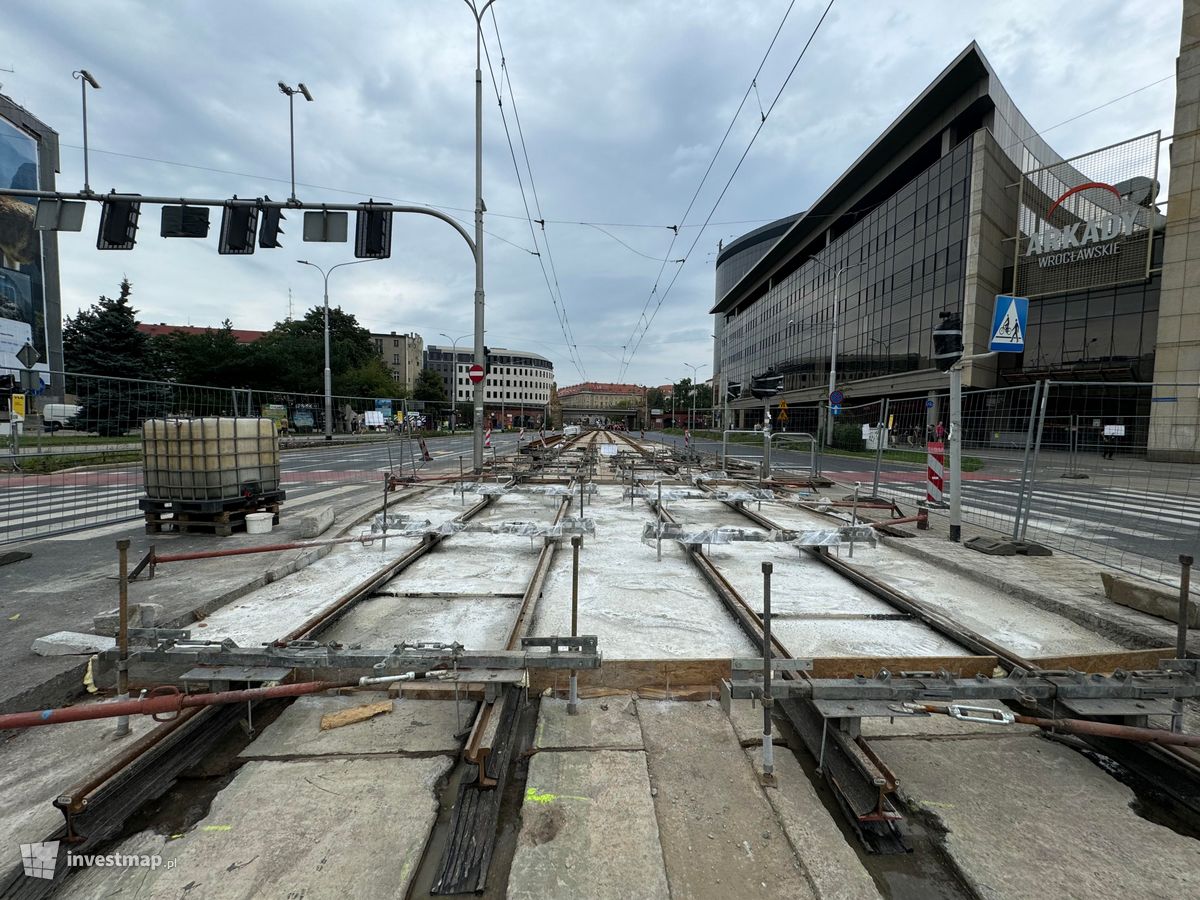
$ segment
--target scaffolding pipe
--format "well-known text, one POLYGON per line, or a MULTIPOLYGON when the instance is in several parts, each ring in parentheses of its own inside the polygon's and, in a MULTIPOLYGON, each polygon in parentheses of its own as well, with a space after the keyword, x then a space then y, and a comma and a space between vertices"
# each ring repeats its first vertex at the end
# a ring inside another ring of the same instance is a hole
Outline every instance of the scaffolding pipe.
MULTIPOLYGON (((1187 634, 1190 618, 1190 570, 1194 560, 1191 555, 1181 554, 1179 560, 1181 567, 1179 601, 1177 623, 1176 658, 1182 660, 1187 658, 1187 634)), ((1172 730, 1177 733, 1182 732, 1184 707, 1182 699, 1175 699, 1173 706, 1172 730)))
MULTIPOLYGON (((571 617, 571 636, 574 638, 578 636, 578 599, 579 577, 579 560, 582 537, 577 535, 571 538, 572 552, 572 594, 571 617)), ((577 670, 570 670, 569 683, 568 714, 575 715, 578 711, 578 695, 577 670)))
MULTIPOLYGON (((128 588, 129 580, 128 559, 129 539, 122 539, 117 541, 119 561, 119 603, 118 636, 119 655, 118 666, 118 701, 128 701, 128 588)), ((130 733, 129 716, 118 717, 115 737, 124 737, 130 733)))
POLYGON ((175 686, 162 686, 153 690, 149 696, 133 700, 119 700, 69 707, 39 710, 0 715, 0 730, 14 729, 134 715, 159 715, 165 713, 178 713, 189 708, 248 702, 318 693, 333 689, 355 686, 357 681, 316 681, 232 691, 196 694, 183 694, 175 686))
POLYGON ((762 654, 763 658, 763 686, 762 697, 763 719, 763 780, 765 784, 774 784, 772 732, 772 715, 773 703, 771 687, 772 668, 771 635, 771 577, 774 564, 765 560, 761 565, 763 576, 762 654))

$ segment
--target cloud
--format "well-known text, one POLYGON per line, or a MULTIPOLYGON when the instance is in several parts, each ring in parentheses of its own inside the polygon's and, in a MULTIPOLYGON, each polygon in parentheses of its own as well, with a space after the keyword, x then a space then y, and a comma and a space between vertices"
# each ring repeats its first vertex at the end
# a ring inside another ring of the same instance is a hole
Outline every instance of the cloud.
MULTIPOLYGON (((54 0, 8 10, 4 91, 61 132, 63 190, 83 186, 78 88, 69 73, 82 65, 104 85, 89 97, 93 187, 179 196, 288 195, 288 102, 275 83, 305 81, 317 99, 296 102, 296 175, 301 199, 346 202, 370 197, 438 205, 471 227, 474 192, 474 26, 462 3, 336 4, 295 0, 83 4, 54 0)), ((500 0, 494 6, 504 53, 486 16, 484 31, 513 143, 510 153, 486 60, 483 67, 488 343, 535 350, 553 357, 561 383, 577 379, 550 295, 560 291, 588 377, 613 381, 647 299, 652 310, 677 266, 668 263, 658 293, 650 295, 661 264, 640 256, 666 257, 673 234, 664 226, 702 223, 824 7, 822 0, 799 0, 686 224, 680 219, 787 6, 753 0, 573 4, 541 0, 500 0), (524 171, 525 199, 517 183, 511 153, 523 164, 526 151, 532 164, 541 214, 524 171), (579 224, 602 223, 619 241, 579 224), (525 202, 546 228, 525 221, 525 202), (551 286, 532 250, 537 241, 551 286)), ((1174 71, 1181 15, 1179 3, 1129 4, 1115 0, 1070 6, 1021 0, 1000 4, 838 0, 670 292, 628 370, 629 379, 657 384, 711 359, 712 256, 718 242, 807 207, 972 39, 978 41, 1016 102, 1037 127, 1048 127, 1174 71)), ((69 314, 129 276, 145 320, 267 328, 287 314, 289 287, 298 312, 321 301, 321 278, 296 258, 327 265, 353 258, 350 247, 303 244, 298 213, 287 217, 283 250, 219 258, 214 241, 164 241, 157 236, 157 209, 146 208, 135 251, 102 253, 94 249, 95 208, 80 235, 60 235, 64 308, 69 314)), ((340 270, 331 277, 331 298, 374 330, 461 335, 472 328, 474 277, 470 252, 454 230, 428 217, 396 219, 392 260, 340 270)), ((1151 130, 1172 128, 1174 85, 1170 81, 1050 133, 1055 148, 1073 154, 1151 130)), ((697 232, 685 227, 669 252, 683 257, 697 232)))

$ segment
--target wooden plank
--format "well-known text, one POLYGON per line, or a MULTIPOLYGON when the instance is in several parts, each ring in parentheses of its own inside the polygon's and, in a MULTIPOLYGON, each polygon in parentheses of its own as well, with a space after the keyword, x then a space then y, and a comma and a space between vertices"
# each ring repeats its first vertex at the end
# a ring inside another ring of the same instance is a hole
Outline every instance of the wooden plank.
MULTIPOLYGON (((623 660, 605 659, 600 669, 578 670, 579 689, 606 688, 624 691, 703 693, 705 688, 730 677, 730 659, 685 659, 623 660)), ((944 669, 960 677, 972 677, 977 674, 992 675, 999 661, 993 656, 947 656, 917 657, 826 657, 813 659, 813 678, 848 678, 860 675, 872 677, 884 668, 897 675, 903 671, 935 671, 944 669)), ((529 686, 531 691, 540 692, 547 689, 566 690, 569 676, 566 670, 529 669, 529 686)))
POLYGON ((320 730, 325 731, 364 721, 392 711, 393 705, 391 699, 353 707, 322 715, 320 722, 320 730))
POLYGON ((1081 672, 1094 673, 1110 673, 1119 668, 1126 671, 1156 669, 1160 659, 1174 659, 1176 655, 1175 649, 1170 647, 1145 650, 1130 650, 1114 652, 1077 655, 1034 658, 1030 660, 1043 669, 1074 669, 1081 672))

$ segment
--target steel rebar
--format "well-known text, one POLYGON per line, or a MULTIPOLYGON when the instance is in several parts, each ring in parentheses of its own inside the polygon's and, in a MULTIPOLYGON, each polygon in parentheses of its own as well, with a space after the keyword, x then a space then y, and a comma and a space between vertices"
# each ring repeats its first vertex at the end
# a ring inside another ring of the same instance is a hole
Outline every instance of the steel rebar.
MULTIPOLYGON (((127 539, 117 540, 119 564, 119 605, 118 638, 119 653, 118 668, 118 701, 128 701, 128 587, 129 583, 128 566, 128 551, 131 542, 127 539)), ((130 733, 129 716, 125 715, 118 718, 115 737, 124 737, 130 733)))

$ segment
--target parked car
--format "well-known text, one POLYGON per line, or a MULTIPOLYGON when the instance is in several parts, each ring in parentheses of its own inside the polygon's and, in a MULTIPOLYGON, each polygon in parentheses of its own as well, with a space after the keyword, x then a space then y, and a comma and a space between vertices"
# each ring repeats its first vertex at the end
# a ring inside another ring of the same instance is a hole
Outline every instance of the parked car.
POLYGON ((46 403, 42 410, 42 417, 45 429, 52 432, 65 428, 76 428, 75 419, 83 409, 80 405, 70 404, 46 403))

